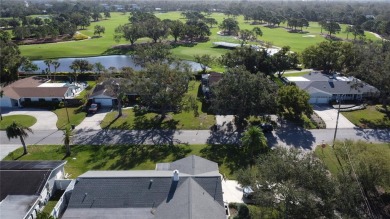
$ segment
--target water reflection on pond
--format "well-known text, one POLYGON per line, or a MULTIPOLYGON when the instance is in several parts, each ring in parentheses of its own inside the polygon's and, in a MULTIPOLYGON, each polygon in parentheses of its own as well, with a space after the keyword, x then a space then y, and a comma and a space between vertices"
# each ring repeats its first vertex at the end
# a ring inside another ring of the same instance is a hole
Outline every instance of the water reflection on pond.
MULTIPOLYGON (((62 58, 58 59, 60 66, 57 70, 57 72, 73 72, 73 70, 69 67, 75 59, 83 59, 87 61, 92 64, 99 62, 107 69, 110 67, 114 67, 117 69, 124 67, 130 67, 134 69, 134 70, 138 70, 143 69, 139 66, 136 66, 134 62, 132 57, 127 55, 111 55, 109 56, 84 57, 82 58, 62 58)), ((43 60, 31 61, 38 66, 39 70, 35 71, 35 73, 40 73, 47 68, 43 60)), ((192 67, 193 71, 200 71, 201 69, 200 64, 195 62, 189 61, 184 61, 192 67)), ((51 72, 54 72, 54 68, 55 67, 51 66, 51 72)))

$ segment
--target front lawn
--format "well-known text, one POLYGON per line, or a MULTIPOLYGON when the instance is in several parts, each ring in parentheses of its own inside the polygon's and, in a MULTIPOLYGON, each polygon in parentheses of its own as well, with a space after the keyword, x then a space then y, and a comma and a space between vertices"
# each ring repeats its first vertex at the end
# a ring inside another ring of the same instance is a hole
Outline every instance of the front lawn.
POLYGON ((83 106, 79 106, 81 107, 66 107, 54 110, 53 112, 57 115, 58 119, 56 124, 58 129, 65 129, 66 126, 70 126, 72 124, 76 126, 82 122, 86 116, 88 114, 83 110, 83 106), (69 123, 68 120, 68 115, 69 117, 69 123))
MULTIPOLYGON (((353 162, 361 161, 361 162, 366 164, 375 166, 371 171, 377 171, 376 167, 380 167, 385 170, 390 170, 390 143, 381 143, 375 144, 362 141, 358 141, 356 142, 348 143, 344 144, 344 142, 336 142, 335 149, 328 145, 324 148, 318 146, 315 151, 315 155, 323 161, 330 172, 334 176, 348 169, 349 162, 345 162, 346 158, 341 157, 337 157, 336 154, 343 154, 348 150, 349 155, 353 162)), ((380 185, 387 191, 390 191, 390 179, 386 173, 379 173, 384 175, 383 180, 384 184, 380 185)), ((356 166, 358 172, 363 170, 358 168, 368 168, 373 166, 364 167, 356 166)))
POLYGON ((16 122, 26 127, 30 127, 34 125, 37 121, 35 117, 27 115, 12 115, 8 116, 3 116, 3 118, 0 122, 0 130, 4 130, 15 121, 16 122))
MULTIPOLYGON (((235 179, 234 173, 239 167, 232 162, 239 159, 237 153, 231 152, 227 152, 233 150, 226 150, 230 147, 238 148, 236 146, 216 145, 127 145, 99 146, 85 145, 76 145, 71 147, 72 153, 70 157, 64 158, 67 162, 65 166, 65 171, 71 175, 70 178, 75 178, 89 170, 154 170, 156 163, 165 162, 171 162, 189 155, 198 155, 219 163, 220 168, 220 172, 230 179, 235 179), (213 153, 218 151, 221 152, 215 157, 213 153)), ((9 154, 4 160, 13 160, 17 158, 20 160, 63 160, 65 153, 65 148, 60 145, 33 145, 28 147, 28 154, 20 157, 23 153, 22 147, 9 154)))
MULTIPOLYGON (((151 129, 155 128, 164 129, 172 129, 195 130, 201 130, 208 129, 215 124, 215 116, 206 113, 201 111, 202 103, 198 99, 197 101, 199 116, 195 117, 193 111, 187 112, 183 111, 179 113, 169 113, 163 121, 160 121, 158 114, 154 113, 147 113, 143 115, 139 115, 134 113, 133 109, 127 109, 123 110, 123 116, 117 119, 118 112, 116 111, 108 113, 102 122, 101 125, 102 128, 118 129, 139 130, 151 129)), ((198 92, 198 90, 200 83, 199 81, 190 81, 189 88, 186 96, 192 96, 196 99, 198 92)))
POLYGON ((342 112, 343 115, 350 121, 357 126, 363 128, 390 128, 390 118, 383 113, 378 111, 375 106, 367 106, 366 109, 349 112, 342 112))

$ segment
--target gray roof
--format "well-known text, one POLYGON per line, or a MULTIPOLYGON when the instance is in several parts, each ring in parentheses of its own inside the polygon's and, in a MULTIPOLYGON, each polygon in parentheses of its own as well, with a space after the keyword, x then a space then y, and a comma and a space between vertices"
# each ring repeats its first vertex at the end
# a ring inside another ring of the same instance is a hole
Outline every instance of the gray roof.
POLYGON ((114 79, 110 79, 102 82, 96 85, 91 95, 90 94, 90 98, 92 98, 96 96, 103 95, 114 98, 116 98, 115 94, 112 89, 107 88, 110 84, 117 83, 119 83, 123 85, 125 84, 130 85, 131 83, 131 81, 127 79, 121 78, 116 78, 114 79))
POLYGON ((38 200, 39 196, 35 195, 27 196, 29 195, 8 195, 4 200, 0 202, 0 218, 24 218, 36 201, 38 200))
POLYGON ((0 170, 52 170, 66 163, 66 161, 0 161, 0 170))
POLYGON ((9 195, 40 195, 43 188, 50 175, 52 170, 60 166, 64 165, 67 161, 0 161, 0 202, 4 199, 9 195))
POLYGON ((115 95, 111 90, 106 88, 106 85, 113 82, 113 80, 109 80, 111 81, 100 82, 102 83, 96 85, 91 95, 90 94, 90 98, 92 98, 96 96, 103 95, 108 96, 114 98, 115 96, 115 95))
POLYGON ((331 94, 358 94, 377 93, 378 91, 376 88, 360 80, 353 77, 347 77, 341 76, 337 74, 333 75, 329 75, 318 72, 312 72, 301 77, 308 79, 305 81, 293 81, 297 86, 304 90, 310 91, 314 91, 313 87, 314 88, 321 91, 331 94))
POLYGON ((105 218, 197 218, 201 219, 206 218, 226 218, 222 194, 221 177, 219 173, 217 164, 202 158, 195 156, 191 156, 174 162, 169 165, 169 169, 161 170, 129 171, 89 171, 78 178, 73 191, 66 211, 63 218, 94 218, 96 217, 105 218), (170 169, 178 169, 180 178, 179 181, 173 181, 173 171, 170 169), (100 209, 96 211, 91 211, 91 209, 100 209), (106 212, 101 214, 98 212, 106 212))
POLYGON ((170 163, 169 167, 165 170, 176 170, 176 169, 180 171, 180 173, 185 173, 193 175, 205 173, 209 172, 218 171, 218 164, 209 160, 203 158, 198 156, 192 155, 185 158, 178 160, 174 162, 170 163))

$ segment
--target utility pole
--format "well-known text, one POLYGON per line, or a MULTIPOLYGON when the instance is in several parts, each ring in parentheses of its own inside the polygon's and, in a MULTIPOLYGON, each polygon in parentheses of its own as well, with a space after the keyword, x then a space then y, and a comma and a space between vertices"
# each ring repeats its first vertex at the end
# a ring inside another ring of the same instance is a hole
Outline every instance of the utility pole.
POLYGON ((64 105, 66 110, 68 123, 69 125, 70 121, 68 112, 66 100, 64 95, 64 105))
POLYGON ((336 124, 334 135, 332 147, 334 149, 336 137, 337 134, 338 124, 339 117, 341 104, 341 96, 340 94, 338 101, 339 103, 337 115, 336 124))

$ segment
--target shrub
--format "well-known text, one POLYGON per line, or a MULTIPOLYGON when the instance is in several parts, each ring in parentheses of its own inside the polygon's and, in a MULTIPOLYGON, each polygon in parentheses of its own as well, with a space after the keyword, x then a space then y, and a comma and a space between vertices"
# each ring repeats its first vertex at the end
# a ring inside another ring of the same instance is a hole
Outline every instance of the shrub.
POLYGON ((246 204, 239 204, 238 207, 238 212, 237 216, 234 217, 234 219, 250 219, 251 217, 249 211, 249 209, 246 204))
POLYGON ((78 32, 73 35, 73 40, 83 40, 88 39, 88 36, 84 34, 78 32))
POLYGON ((25 101, 21 102, 21 104, 23 107, 42 108, 46 108, 53 109, 59 108, 60 102, 58 101, 25 101))

